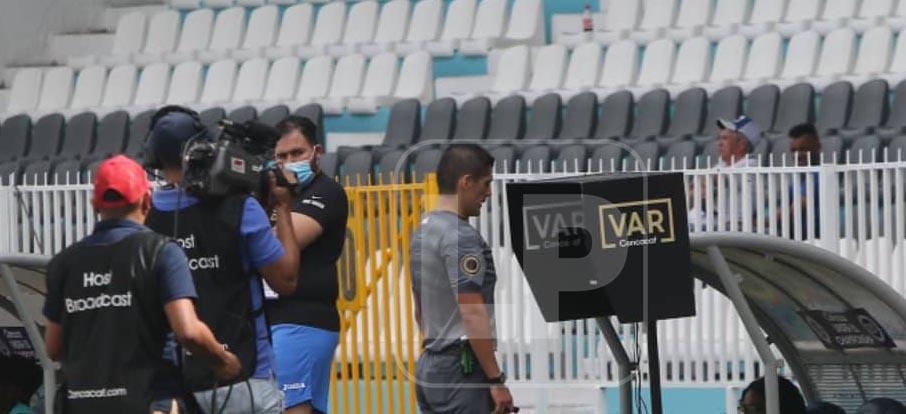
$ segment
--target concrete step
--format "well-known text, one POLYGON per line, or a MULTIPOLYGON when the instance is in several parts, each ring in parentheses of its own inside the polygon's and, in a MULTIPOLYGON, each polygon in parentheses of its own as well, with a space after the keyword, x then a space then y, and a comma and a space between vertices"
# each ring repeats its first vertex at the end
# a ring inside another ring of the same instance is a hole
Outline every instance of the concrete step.
POLYGON ((103 23, 103 29, 110 32, 114 32, 119 19, 122 15, 133 12, 139 12, 144 13, 150 16, 158 12, 168 8, 162 0, 145 0, 139 1, 135 0, 132 5, 125 5, 121 7, 109 7, 104 11, 102 19, 103 23))
POLYGON ((90 34, 65 34, 55 35, 50 38, 47 53, 52 60, 60 64, 66 64, 67 59, 72 56, 83 56, 91 54, 97 54, 102 55, 108 53, 112 48, 114 35, 111 33, 94 33, 90 34))

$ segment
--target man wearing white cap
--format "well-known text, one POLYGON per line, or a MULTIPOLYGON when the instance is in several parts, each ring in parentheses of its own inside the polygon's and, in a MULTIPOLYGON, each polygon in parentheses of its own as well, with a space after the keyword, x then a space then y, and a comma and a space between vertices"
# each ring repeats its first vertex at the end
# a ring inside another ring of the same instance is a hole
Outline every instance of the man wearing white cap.
MULTIPOLYGON (((715 169, 720 170, 753 167, 758 166, 758 160, 751 154, 761 137, 761 130, 750 117, 743 115, 733 121, 721 119, 717 120, 717 124, 720 130, 718 138, 718 150, 720 161, 715 169)), ((744 220, 743 195, 743 188, 746 188, 754 211, 755 195, 755 184, 754 175, 742 172, 738 174, 729 174, 720 177, 720 185, 724 186, 720 200, 715 200, 722 204, 722 213, 720 204, 713 203, 712 226, 708 230, 742 230, 742 224, 744 220)), ((708 224, 705 200, 698 203, 691 199, 693 192, 689 189, 690 201, 689 223, 691 229, 698 230, 708 224)), ((717 190, 708 192, 700 181, 700 192, 703 198, 707 197, 706 193, 717 194, 717 190)))

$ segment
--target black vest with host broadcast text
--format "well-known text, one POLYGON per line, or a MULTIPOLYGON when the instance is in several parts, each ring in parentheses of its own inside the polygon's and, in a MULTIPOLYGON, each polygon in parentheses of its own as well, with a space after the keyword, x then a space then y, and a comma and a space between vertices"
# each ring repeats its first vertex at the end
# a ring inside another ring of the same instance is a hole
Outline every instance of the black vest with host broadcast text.
MULTIPOLYGON (((226 345, 239 359, 242 365, 242 373, 233 383, 248 379, 255 371, 257 356, 254 320, 257 311, 252 309, 250 281, 250 274, 243 270, 240 253, 240 225, 246 196, 232 196, 217 202, 201 202, 178 211, 164 211, 152 208, 145 225, 157 232, 172 236, 174 240, 185 252, 197 292, 196 310, 200 319, 210 327, 218 341, 226 345), (174 220, 177 220, 176 231, 174 236, 174 220)), ((210 389, 215 385, 227 385, 218 382, 208 362, 185 351, 181 363, 186 385, 193 391, 210 389)))
POLYGON ((89 245, 77 243, 55 257, 51 265, 66 274, 62 293, 64 304, 61 322, 63 330, 62 381, 56 412, 71 413, 146 413, 154 395, 152 387, 156 379, 178 375, 176 368, 161 358, 169 327, 159 297, 158 281, 153 272, 155 260, 166 241, 165 237, 149 231, 141 231, 111 245, 89 245))

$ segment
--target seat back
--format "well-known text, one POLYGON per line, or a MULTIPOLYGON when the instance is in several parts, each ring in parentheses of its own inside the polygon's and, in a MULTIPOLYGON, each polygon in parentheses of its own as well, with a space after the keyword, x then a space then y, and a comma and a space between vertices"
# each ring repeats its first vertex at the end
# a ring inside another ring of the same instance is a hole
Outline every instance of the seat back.
POLYGON ((59 154, 61 157, 74 158, 80 157, 90 154, 93 148, 95 143, 97 120, 95 113, 85 112, 76 115, 69 119, 65 127, 64 139, 59 154))
POLYGON ((226 51, 238 48, 245 33, 246 23, 246 13, 244 7, 232 7, 219 12, 215 21, 208 49, 214 51, 226 51))
POLYGON ((818 76, 827 77, 848 74, 852 68, 856 50, 855 45, 856 39, 854 30, 850 28, 842 28, 830 32, 825 38, 815 73, 818 76))
POLYGON ((727 0, 717 0, 717 2, 711 22, 711 26, 727 26, 737 24, 741 24, 747 21, 751 5, 751 1, 727 0))
POLYGON ((785 63, 781 75, 783 79, 790 79, 807 76, 811 76, 814 71, 815 65, 819 55, 820 37, 818 33, 814 31, 807 31, 795 34, 790 40, 787 50, 785 63))
POLYGON ((519 95, 512 95, 500 100, 493 109, 491 123, 487 137, 490 140, 505 140, 512 141, 522 139, 525 132, 526 110, 526 103, 524 98, 519 95))
POLYGON ((630 30, 634 29, 639 25, 642 15, 642 2, 639 0, 626 0, 608 3, 608 9, 605 18, 605 27, 609 30, 630 30))
POLYGON ((209 67, 199 102, 205 104, 215 104, 229 101, 233 93, 236 78, 237 64, 235 60, 230 59, 226 59, 214 63, 209 67))
POLYGON ((636 83, 640 86, 647 86, 663 84, 667 83, 672 75, 676 52, 676 45, 674 41, 670 39, 659 39, 649 44, 646 48, 640 68, 638 78, 636 83))
POLYGON ((712 61, 711 56, 711 45, 707 38, 703 37, 697 37, 686 40, 682 43, 677 54, 675 69, 671 77, 671 83, 678 84, 688 84, 705 81, 712 61))
POLYGON ((815 20, 818 19, 819 14, 821 11, 821 7, 823 4, 823 0, 790 0, 784 18, 784 22, 795 22, 815 20))
POLYGON ((602 103, 601 115, 598 121, 594 136, 597 139, 619 139, 627 134, 633 121, 634 114, 633 110, 634 102, 633 95, 627 91, 618 91, 607 96, 602 103))
POLYGON ((314 7, 309 3, 294 4, 284 11, 276 41, 276 46, 285 47, 289 47, 308 44, 312 34, 312 28, 314 24, 314 7))
POLYGON ((374 43, 394 43, 402 41, 405 35, 409 22, 410 4, 410 0, 391 0, 382 7, 378 20, 374 38, 374 43))
POLYGON ((144 43, 146 31, 146 14, 139 12, 131 12, 123 15, 119 18, 115 32, 113 42, 110 53, 112 55, 126 55, 139 51, 144 43))
POLYGON ((559 139, 585 139, 590 138, 595 129, 597 121, 597 96, 592 92, 584 92, 574 96, 567 102, 563 122, 563 126, 558 135, 559 139))
POLYGON ((176 45, 177 36, 180 28, 180 14, 175 10, 164 10, 154 14, 150 20, 147 37, 143 48, 143 52, 148 53, 164 53, 172 51, 176 45))
POLYGON ((36 109, 46 111, 56 110, 68 107, 73 88, 74 74, 72 68, 66 67, 56 67, 49 70, 45 73, 41 92, 36 109))
POLYGON ((526 129, 526 133, 524 139, 532 139, 549 140, 555 138, 559 133, 562 121, 561 114, 561 99, 559 94, 553 93, 549 93, 537 99, 534 104, 526 129))
POLYGON ((559 148, 559 152, 553 162, 553 172, 585 172, 587 168, 587 150, 584 144, 575 144, 564 146, 559 148))
POLYGON ((823 90, 816 118, 816 127, 822 136, 824 132, 834 129, 838 129, 843 127, 847 124, 852 103, 853 91, 853 86, 848 82, 842 81, 831 84, 823 90))
POLYGON ((861 5, 857 14, 858 17, 863 18, 885 17, 891 15, 893 11, 895 0, 863 0, 861 5))
POLYGON ((544 26, 543 13, 544 13, 542 0, 515 0, 510 11, 509 23, 506 32, 506 38, 516 41, 527 41, 536 39, 539 34, 543 37, 544 26))
POLYGON ((518 45, 504 50, 499 59, 491 90, 498 93, 510 93, 524 89, 528 80, 529 74, 530 51, 528 47, 524 45, 518 45))
POLYGON ((338 60, 331 84, 331 88, 328 96, 334 98, 344 98, 358 96, 361 90, 363 78, 366 66, 366 60, 364 56, 357 54, 344 56, 338 60))
POLYGON ((814 98, 815 92, 813 86, 807 83, 800 83, 786 88, 781 93, 775 121, 774 130, 785 134, 791 128, 799 123, 812 122, 815 118, 815 111, 814 98))
POLYGON ((681 0, 680 7, 675 26, 679 28, 691 28, 691 27, 707 25, 710 20, 711 14, 713 10, 712 0, 681 0))
POLYGON ((484 97, 477 97, 469 100, 462 104, 459 110, 459 116, 457 117, 455 130, 453 140, 465 139, 476 140, 482 140, 487 136, 490 120, 490 101, 484 97))
POLYGON ((441 35, 441 40, 459 40, 468 38, 472 32, 474 26, 474 22, 477 5, 477 0, 452 0, 448 6, 443 28, 441 35))
POLYGON ((700 132, 706 113, 707 94, 702 88, 692 88, 684 91, 677 97, 674 103, 674 113, 666 134, 669 136, 694 135, 700 132))
POLYGON ((334 71, 334 62, 332 58, 325 55, 321 55, 306 61, 304 66, 296 95, 296 99, 300 101, 306 101, 312 98, 319 98, 327 95, 334 71))
POLYGON ((397 148, 401 148, 409 146, 414 143, 416 139, 420 134, 421 121, 420 123, 421 106, 418 100, 414 99, 406 99, 398 102, 391 107, 386 132, 383 141, 383 145, 397 148))
POLYGON ((190 96, 184 103, 194 102, 197 97, 198 87, 201 75, 201 65, 196 62, 186 62, 177 66, 174 72, 173 81, 175 89, 169 89, 171 81, 170 72, 170 65, 160 62, 149 65, 142 69, 135 91, 133 104, 137 106, 154 106, 162 104, 168 95, 168 89, 173 98, 190 96), (194 88, 194 93, 186 93, 186 88, 194 88))
POLYGON ((264 101, 286 101, 292 99, 297 87, 297 83, 299 76, 299 59, 295 57, 286 57, 274 61, 269 70, 263 97, 264 101))
MULTIPOLYGON (((102 94, 105 93, 105 81, 107 77, 107 71, 105 67, 99 66, 90 66, 80 71, 76 80, 71 102, 69 106, 74 109, 79 109, 100 106, 102 94)), ((133 81, 129 91, 130 97, 134 86, 135 68, 130 65, 132 69, 133 81)), ((120 67, 114 68, 119 69, 120 67)))
POLYGON ((386 52, 371 58, 365 76, 364 82, 361 93, 362 97, 386 97, 392 95, 396 84, 399 71, 399 62, 396 54, 390 52, 386 52))
POLYGON ((742 90, 738 87, 734 86, 730 86, 721 89, 712 94, 709 104, 709 108, 702 130, 701 134, 710 136, 716 134, 717 130, 716 120, 721 119, 735 119, 742 113, 743 95, 742 90))
POLYGON ((346 20, 346 2, 330 2, 320 8, 318 14, 311 40, 311 44, 316 45, 326 45, 338 43, 342 38, 344 31, 346 20))
POLYGON ((427 107, 419 141, 436 140, 448 140, 452 136, 456 119, 456 102, 451 98, 441 98, 431 102, 427 107))
POLYGON ((182 26, 177 47, 177 51, 182 52, 192 52, 206 49, 210 42, 214 19, 214 12, 210 9, 199 9, 191 12, 186 16, 182 26))
POLYGON ((567 51, 566 47, 560 44, 552 44, 540 48, 537 53, 533 67, 531 80, 529 84, 529 90, 540 91, 544 91, 556 89, 560 87, 562 83, 566 68, 567 56, 567 51))
POLYGON ((8 98, 7 107, 8 112, 24 111, 33 109, 37 106, 39 98, 41 94, 41 85, 43 77, 43 73, 41 69, 35 68, 24 68, 16 71, 12 83, 8 98))
POLYGON ((55 156, 59 150, 65 123, 65 118, 60 114, 52 114, 41 117, 33 126, 31 145, 26 158, 30 160, 47 158, 55 156))
POLYGON ((0 163, 23 157, 28 150, 32 126, 31 119, 28 115, 22 114, 10 117, 5 119, 0 130, 0 163))
POLYGON ((516 170, 519 173, 544 173, 550 171, 551 157, 551 149, 546 145, 535 145, 525 149, 519 157, 516 170))
POLYGON ((478 5, 470 38, 475 39, 491 39, 503 37, 506 23, 507 0, 482 0, 478 5))
POLYGON ((256 8, 252 12, 248 22, 248 30, 242 44, 242 48, 249 49, 265 47, 272 45, 276 36, 279 10, 276 5, 269 5, 256 8))
POLYGON ((232 99, 235 102, 239 102, 257 100, 261 99, 266 82, 269 68, 269 64, 268 60, 261 58, 255 58, 242 63, 238 73, 232 99))
POLYGON ((569 63, 564 80, 563 88, 569 90, 577 90, 590 89, 596 85, 603 58, 603 51, 597 43, 584 43, 574 49, 570 57, 569 63))
POLYGON ((433 63, 431 55, 424 51, 419 51, 409 54, 404 58, 400 72, 399 79, 405 79, 405 82, 398 82, 394 95, 399 98, 419 98, 424 102, 428 102, 433 99, 434 93, 434 88, 433 63))
POLYGON ((676 12, 677 0, 645 0, 644 5, 644 13, 639 26, 640 30, 650 30, 671 27, 676 16, 676 12))
POLYGON ((777 76, 781 68, 783 59, 782 50, 783 40, 779 33, 773 32, 761 35, 753 41, 749 54, 743 79, 748 80, 752 80, 771 79, 777 76))
POLYGON ((783 18, 783 14, 786 7, 787 0, 755 0, 749 22, 752 24, 756 24, 772 22, 779 22, 783 18))
POLYGON ((440 0, 422 0, 415 4, 412 15, 408 31, 404 40, 411 42, 418 42, 431 41, 437 39, 441 27, 443 15, 443 5, 440 0))
POLYGON ((856 91, 853 100, 852 110, 847 125, 848 128, 855 128, 860 129, 878 127, 884 124, 887 118, 889 109, 888 95, 889 89, 887 82, 880 79, 876 79, 861 85, 856 91))
POLYGON ((759 127, 761 131, 768 131, 772 130, 780 94, 780 90, 776 85, 770 84, 765 84, 753 90, 747 98, 747 108, 745 112, 755 123, 759 127))
POLYGON ((375 30, 379 8, 377 1, 373 0, 366 0, 355 3, 350 7, 347 24, 344 33, 342 43, 351 45, 371 42, 374 38, 375 30))
POLYGON ((638 60, 639 50, 637 44, 631 40, 624 40, 613 44, 607 50, 598 83, 598 87, 609 88, 622 87, 630 85, 634 83, 638 69, 638 60))
POLYGON ((879 74, 885 72, 892 56, 894 43, 892 30, 888 27, 884 26, 880 26, 869 29, 863 34, 857 57, 855 63, 853 73, 859 75, 870 75, 879 74))
POLYGON ((655 89, 644 94, 639 100, 636 106, 636 115, 630 136, 639 137, 648 137, 660 135, 664 133, 669 117, 669 107, 670 101, 669 94, 666 90, 660 89, 655 89))
MULTIPOLYGON (((858 2, 857 0, 832 0, 828 1, 825 1, 825 5, 821 17, 824 20, 836 20, 840 19, 851 18, 855 16, 857 10, 858 2)), ((865 3, 870 3, 872 0, 866 0, 865 3)))
POLYGON ((128 132, 129 126, 129 114, 125 111, 117 111, 104 116, 98 124, 95 144, 91 153, 98 157, 104 157, 122 152, 128 132))

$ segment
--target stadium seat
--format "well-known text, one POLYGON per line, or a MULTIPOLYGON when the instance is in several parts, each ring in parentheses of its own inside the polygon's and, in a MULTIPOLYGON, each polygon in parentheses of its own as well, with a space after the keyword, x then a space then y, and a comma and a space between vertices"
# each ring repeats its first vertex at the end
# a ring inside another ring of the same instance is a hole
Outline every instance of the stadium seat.
POLYGON ((507 45, 520 44, 526 44, 536 46, 545 45, 545 20, 544 9, 542 0, 515 0, 512 5, 505 35, 502 43, 507 45))
POLYGON ((878 128, 877 134, 886 142, 902 134, 906 133, 906 82, 900 82, 894 89, 894 95, 889 114, 884 125, 878 128))
POLYGON ((267 75, 267 79, 263 94, 260 101, 256 104, 259 110, 263 108, 271 105, 275 102, 283 102, 292 100, 294 94, 297 89, 297 83, 299 76, 299 59, 295 57, 284 57, 274 61, 269 70, 267 75))
POLYGON ((676 16, 677 0, 645 0, 644 5, 644 13, 638 30, 630 34, 630 39, 639 44, 646 44, 663 37, 667 34, 667 29, 673 25, 676 16))
POLYGON ((516 173, 545 173, 550 171, 552 156, 550 147, 542 144, 528 147, 520 154, 516 162, 516 173))
POLYGON ((562 121, 561 114, 561 108, 562 104, 560 95, 553 93, 549 93, 538 98, 535 103, 528 121, 525 135, 523 139, 528 140, 550 140, 556 137, 560 130, 562 121))
POLYGON ((587 168, 587 149, 585 145, 581 144, 573 144, 560 147, 556 157, 553 161, 552 170, 555 172, 585 172, 587 168))
POLYGON ((132 117, 129 130, 128 141, 125 146, 124 153, 129 156, 135 158, 140 157, 143 152, 144 146, 151 124, 151 119, 157 110, 148 110, 132 117))
POLYGON ((338 178, 338 162, 337 158, 336 153, 325 153, 318 159, 318 165, 323 174, 329 177, 334 178, 338 178))
MULTIPOLYGON (((825 6, 819 20, 813 22, 813 28, 823 34, 827 34, 833 31, 846 26, 849 19, 855 17, 860 0, 833 0, 825 2, 825 6)), ((870 4, 871 0, 865 1, 870 4)))
POLYGON ((721 40, 717 45, 711 69, 706 81, 698 85, 711 92, 734 83, 738 83, 743 73, 746 62, 746 56, 749 51, 748 41, 742 35, 732 35, 721 40))
POLYGON ((294 101, 287 105, 291 107, 297 106, 309 103, 316 99, 323 98, 327 96, 333 75, 334 69, 334 62, 332 58, 326 55, 316 57, 305 62, 295 94, 294 101))
POLYGON ((149 23, 147 36, 143 47, 140 51, 133 54, 132 61, 137 65, 146 66, 152 63, 158 62, 163 60, 166 54, 174 50, 179 32, 180 26, 180 14, 175 10, 164 10, 156 13, 152 16, 149 23))
MULTIPOLYGON (((109 72, 100 105, 106 110, 102 111, 98 111, 99 116, 111 110, 128 107, 133 101, 134 95, 136 91, 136 79, 138 76, 137 68, 133 65, 124 65, 115 67, 109 72)), ((163 88, 166 88, 166 83, 163 83, 163 88)), ((168 68, 167 64, 162 64, 168 68)))
POLYGON ((514 141, 522 139, 525 133, 526 109, 526 103, 524 97, 517 95, 512 95, 500 100, 494 107, 492 111, 491 122, 487 136, 487 140, 494 140, 489 145, 501 145, 512 144, 514 141))
POLYGON ((292 5, 283 12, 278 34, 274 45, 266 48, 264 53, 267 58, 275 60, 282 58, 295 56, 296 48, 308 44, 311 37, 312 28, 314 24, 314 7, 310 4, 304 3, 292 5))
POLYGON ((410 176, 410 167, 408 163, 408 159, 404 157, 406 151, 400 150, 393 150, 381 155, 377 164, 378 173, 377 178, 377 184, 391 184, 408 183, 410 176))
POLYGON ((861 4, 855 18, 851 19, 847 22, 848 26, 861 33, 875 27, 883 26, 886 18, 890 17, 894 10, 895 0, 862 0, 861 4))
MULTIPOLYGON (((495 73, 491 88, 487 95, 494 103, 504 97, 524 89, 527 83, 529 75, 530 51, 528 47, 523 45, 519 45, 504 50, 499 59, 497 67, 497 73, 495 73)), ((454 97, 460 103, 471 97, 470 95, 462 95, 454 97)))
POLYGON ((227 116, 227 119, 235 123, 240 124, 257 119, 257 111, 254 107, 250 106, 243 106, 232 110, 227 116))
POLYGON ((236 0, 236 5, 248 7, 260 7, 265 5, 267 1, 263 0, 236 0))
POLYGON ((839 134, 844 140, 844 148, 860 137, 868 135, 874 135, 879 127, 884 124, 888 116, 889 106, 888 98, 889 88, 886 80, 876 79, 859 86, 853 97, 852 109, 845 127, 839 130, 839 134))
POLYGON ((168 91, 175 97, 180 96, 187 91, 179 88, 195 87, 194 92, 188 102, 194 102, 197 96, 201 73, 201 66, 195 62, 185 62, 175 68, 173 79, 175 88, 169 87, 171 82, 170 71, 170 65, 166 63, 156 63, 145 67, 140 74, 136 86, 132 105, 137 108, 155 107, 161 105, 168 96, 168 91), (193 82, 188 82, 190 77, 193 82))
POLYGON ((592 148, 592 153, 589 159, 589 172, 595 172, 622 171, 621 165, 624 151, 621 146, 614 143, 600 144, 592 148))
POLYGON ((756 37, 774 30, 776 24, 782 20, 787 4, 787 0, 754 0, 754 4, 752 8, 751 16, 746 25, 741 26, 739 32, 744 35, 750 38, 756 37))
POLYGON ((674 26, 670 28, 668 32, 669 36, 675 40, 680 41, 690 38, 702 35, 703 28, 709 23, 712 11, 712 0, 681 0, 680 7, 674 26))
POLYGON ((477 4, 477 0, 452 0, 448 6, 440 39, 436 41, 428 41, 425 46, 426 50, 430 52, 432 56, 439 56, 446 57, 453 56, 455 52, 459 47, 461 42, 469 37, 473 29, 477 4))
POLYGON ((231 100, 233 104, 242 105, 253 103, 262 99, 262 98, 268 75, 269 67, 269 62, 263 58, 253 58, 242 63, 237 75, 235 86, 231 100))
POLYGON ((678 141, 673 143, 668 147, 664 156, 661 160, 661 166, 657 169, 662 170, 672 170, 689 169, 693 168, 695 162, 696 146, 694 142, 690 141, 678 141))
POLYGON ((824 0, 790 0, 783 19, 780 23, 775 25, 774 30, 777 31, 785 37, 789 37, 801 32, 808 30, 811 26, 811 22, 819 18, 824 0))
POLYGON ((892 55, 894 43, 894 37, 892 32, 889 27, 882 26, 872 28, 864 32, 861 39, 857 57, 855 59, 855 65, 851 75, 847 76, 843 76, 843 79, 851 82, 855 85, 859 85, 879 76, 886 71, 892 55))
POLYGON ((27 153, 24 158, 28 160, 49 159, 58 153, 63 133, 65 122, 64 117, 60 114, 50 114, 42 117, 35 123, 32 132, 31 144, 27 153))
POLYGON ((814 75, 809 81, 816 87, 820 89, 850 73, 852 69, 855 56, 855 45, 856 41, 855 32, 849 28, 841 28, 831 32, 825 37, 814 75))
POLYGON ((204 4, 204 7, 216 9, 228 8, 234 6, 237 0, 203 0, 204 4))
POLYGON ((227 59, 232 51, 239 48, 240 43, 245 33, 246 21, 246 13, 244 8, 240 7, 233 7, 219 12, 216 17, 211 35, 210 42, 207 48, 198 52, 198 60, 206 64, 212 65, 216 62, 227 59))
POLYGON ((562 140, 582 140, 590 138, 595 129, 597 121, 597 96, 591 92, 583 92, 574 96, 567 101, 563 117, 563 125, 557 137, 562 140))
POLYGON ((203 50, 207 47, 209 43, 214 22, 214 12, 210 9, 200 9, 190 12, 184 19, 178 42, 175 51, 166 54, 164 58, 166 62, 175 65, 195 59, 199 51, 203 50))
POLYGON ((767 157, 767 166, 791 166, 796 164, 796 162, 791 151, 790 140, 786 137, 781 137, 771 142, 771 147, 767 157))
POLYGON ((430 103, 425 112, 423 127, 419 138, 419 142, 436 140, 443 141, 449 140, 452 136, 454 127, 456 120, 456 102, 451 98, 441 98, 430 103))
POLYGON ((435 41, 439 35, 443 17, 443 3, 439 0, 422 0, 415 4, 412 14, 408 31, 405 36, 404 40, 396 43, 395 48, 396 52, 402 54, 408 54, 425 49, 428 42, 435 41))
POLYGON ((379 107, 389 105, 394 102, 393 96, 399 73, 399 65, 397 56, 391 52, 385 52, 370 59, 365 76, 361 92, 358 96, 350 98, 347 103, 348 110, 352 113, 361 114, 375 114, 379 107))
POLYGON ((609 2, 604 24, 603 30, 596 30, 595 35, 595 40, 602 45, 608 45, 617 41, 627 39, 632 32, 638 27, 643 13, 641 0, 623 0, 625 1, 609 2))
POLYGON ((720 160, 718 148, 718 140, 714 139, 706 143, 696 157, 696 168, 702 169, 703 168, 711 168, 720 165, 720 160))
POLYGON ((509 146, 501 146, 497 147, 491 148, 488 151, 494 159, 494 174, 506 174, 515 172, 515 162, 516 156, 514 148, 509 146))
POLYGON ((68 159, 57 162, 49 178, 49 184, 59 184, 74 185, 83 183, 82 169, 81 162, 75 159, 68 159))
POLYGON ((630 39, 612 44, 607 50, 595 92, 602 98, 615 91, 627 88, 635 82, 638 66, 638 61, 639 49, 636 43, 630 39))
POLYGON ((785 62, 780 77, 782 79, 777 81, 780 87, 784 87, 798 82, 808 81, 814 72, 816 62, 818 58, 821 41, 820 36, 816 31, 807 31, 795 34, 790 40, 787 49, 785 62))
POLYGON ((21 158, 25 155, 29 148, 30 138, 32 128, 31 117, 21 114, 4 119, 0 132, 0 163, 3 163, 21 158))
MULTIPOLYGON (((76 80, 69 108, 76 111, 100 106, 102 95, 106 93, 105 87, 105 81, 108 77, 106 68, 102 66, 90 66, 80 71, 76 80)), ((135 70, 134 66, 127 65, 113 68, 121 73, 126 69, 132 69, 133 83, 130 87, 129 94, 131 95, 134 85, 135 70)), ((126 101, 126 106, 130 103, 126 101)))
POLYGON ((783 138, 787 136, 789 129, 800 123, 813 122, 815 117, 815 91, 812 85, 807 83, 801 83, 783 89, 779 100, 773 127, 764 134, 774 141, 779 138, 783 138))
POLYGON ((46 185, 50 183, 53 164, 50 160, 33 160, 23 164, 25 165, 22 171, 22 184, 27 185, 46 185))
POLYGON ((706 110, 707 95, 704 89, 700 88, 692 88, 684 91, 678 95, 674 102, 674 112, 667 131, 662 135, 657 136, 656 140, 663 150, 677 141, 687 140, 700 133, 705 116, 706 110))
POLYGON ((324 112, 322 107, 317 104, 310 103, 297 108, 293 113, 293 115, 299 116, 307 118, 313 122, 317 128, 318 141, 324 145, 326 136, 324 122, 324 112))
POLYGON ((97 125, 97 135, 94 148, 92 150, 91 154, 94 159, 102 159, 122 152, 129 129, 129 114, 124 111, 115 111, 104 116, 97 125))
POLYGON ((700 146, 712 141, 716 141, 717 129, 716 121, 719 119, 731 120, 735 119, 742 113, 743 105, 743 94, 741 88, 734 86, 729 86, 712 93, 709 101, 707 114, 700 134, 693 137, 693 140, 700 146))
POLYGON ((232 97, 236 78, 237 66, 237 61, 230 59, 226 59, 213 63, 208 69, 198 102, 204 106, 210 106, 229 102, 232 97))
POLYGON ((73 57, 68 60, 68 66, 76 68, 83 68, 98 63, 107 66, 112 66, 129 62, 133 53, 138 52, 143 47, 146 30, 146 14, 139 12, 130 12, 121 16, 118 20, 114 35, 112 47, 109 53, 102 56, 92 55, 73 57))
POLYGON ((231 51, 233 58, 241 61, 264 56, 264 52, 273 45, 276 37, 279 11, 276 5, 270 5, 255 8, 249 17, 248 26, 245 36, 240 48, 231 51))
POLYGON ((636 105, 636 115, 634 119, 633 125, 628 135, 623 138, 623 141, 630 145, 643 141, 651 139, 664 133, 669 119, 670 98, 668 91, 661 89, 655 89, 646 93, 639 98, 636 105))
POLYGON ((657 171, 659 164, 659 158, 660 152, 657 143, 653 142, 640 142, 632 146, 630 151, 624 157, 624 161, 625 171, 657 171))
POLYGON ((854 141, 846 152, 844 159, 848 163, 870 163, 884 160, 883 159, 881 140, 875 136, 863 136, 854 141))
POLYGON ((260 113, 257 120, 262 123, 273 127, 275 126, 289 115, 289 109, 284 105, 278 105, 263 110, 260 113))
POLYGON ((673 66, 675 61, 676 49, 676 45, 673 40, 664 38, 649 43, 645 49, 639 71, 635 86, 628 89, 637 97, 655 88, 662 88, 668 83, 673 72, 673 66))
POLYGON ((166 0, 169 6, 177 10, 193 10, 202 7, 201 0, 166 0))
POLYGON ((384 4, 382 8, 378 19, 374 37, 371 42, 361 45, 361 52, 367 56, 374 56, 384 53, 393 51, 396 43, 401 42, 406 34, 406 30, 409 26, 410 0, 392 0, 384 4))
POLYGON ((421 106, 419 101, 415 99, 408 99, 396 103, 391 107, 385 136, 380 146, 371 151, 381 154, 388 149, 405 149, 411 146, 416 142, 420 135, 421 124, 420 120, 421 114, 421 106))
POLYGON ((0 163, 0 184, 6 186, 16 184, 20 184, 21 162, 19 161, 8 161, 10 162, 0 163))
POLYGON ((489 99, 485 97, 475 97, 462 104, 459 109, 459 114, 456 120, 456 126, 454 130, 453 140, 460 140, 464 139, 473 140, 483 140, 487 135, 490 122, 490 112, 491 104, 489 99))
POLYGON ((38 113, 45 113, 60 110, 68 107, 73 87, 74 76, 73 69, 69 67, 56 67, 49 70, 45 73, 40 95, 37 104, 36 109, 38 113))
POLYGON ((319 9, 310 44, 300 44, 296 50, 297 54, 304 59, 310 59, 316 56, 326 54, 328 46, 338 44, 342 39, 343 34, 346 21, 346 6, 345 2, 332 2, 323 6, 319 9))
POLYGON ((405 82, 397 82, 397 87, 393 95, 397 98, 402 99, 415 98, 426 104, 434 99, 434 86, 433 63, 431 55, 424 51, 417 51, 406 56, 403 61, 400 71, 399 79, 405 79, 405 82))
POLYGON ((716 41, 722 38, 738 33, 740 26, 744 24, 749 17, 750 5, 751 1, 729 0, 717 0, 716 4, 710 25, 706 26, 703 31, 704 35, 711 40, 716 41))
POLYGON ((773 79, 777 78, 783 64, 783 38, 777 33, 766 33, 754 39, 748 55, 747 63, 743 75, 743 81, 742 86, 745 91, 749 91, 773 79))
POLYGON ((373 157, 370 151, 361 150, 353 153, 346 157, 342 162, 340 166, 340 181, 343 186, 355 186, 366 185, 372 181, 372 169, 373 157))
POLYGON ((884 24, 888 25, 895 30, 900 30, 906 27, 906 3, 899 1, 897 6, 892 16, 886 18, 884 24))
MULTIPOLYGON (((482 0, 478 5, 471 34, 468 39, 462 39, 459 50, 461 54, 468 56, 475 55, 485 55, 500 42, 505 33, 506 23, 507 0, 482 0)), ((518 2, 527 0, 515 0, 518 2)))
POLYGON ((359 95, 362 86, 364 73, 366 68, 366 61, 365 56, 358 54, 344 56, 338 60, 330 85, 330 89, 326 97, 320 98, 316 98, 312 101, 321 105, 327 114, 336 115, 343 113, 348 99, 359 95))
POLYGON ((751 118, 760 129, 762 131, 769 131, 773 129, 778 102, 780 98, 780 90, 776 85, 766 84, 756 88, 749 94, 747 98, 745 114, 751 118))
POLYGON ((43 70, 36 68, 24 68, 16 71, 12 83, 8 96, 7 109, 7 114, 14 115, 33 109, 37 106, 41 91, 41 85, 43 78, 43 70))
POLYGON ((836 135, 840 129, 844 127, 847 123, 851 108, 853 95, 853 89, 851 84, 844 81, 840 81, 832 84, 823 89, 815 121, 815 125, 820 136, 836 135))
POLYGON ((435 172, 439 163, 442 154, 441 150, 432 148, 418 152, 412 166, 412 175, 414 182, 424 182, 427 174, 435 172))
POLYGON ((899 36, 898 37, 889 66, 879 77, 887 80, 889 84, 896 84, 905 79, 906 79, 906 38, 899 36))
POLYGON ((576 94, 593 89, 596 85, 602 62, 603 52, 600 46, 596 43, 584 43, 575 48, 572 52, 566 72, 562 88, 558 91, 564 100, 568 100, 576 94))
POLYGON ((227 118, 226 112, 223 108, 219 107, 213 107, 204 110, 199 113, 199 119, 202 125, 203 125, 207 128, 214 130, 218 126, 219 122, 227 118))
POLYGON ((372 0, 365 0, 353 4, 350 8, 342 40, 337 44, 327 46, 327 52, 334 57, 339 57, 356 53, 360 53, 360 47, 364 44, 371 43, 374 38, 379 9, 378 1, 372 0))
POLYGON ((604 97, 601 107, 601 114, 598 120, 594 135, 594 139, 612 139, 617 140, 626 135, 628 132, 634 116, 634 99, 631 93, 627 91, 618 91, 604 97))
POLYGON ((683 90, 691 85, 698 84, 705 81, 709 73, 712 60, 711 57, 711 44, 706 38, 702 37, 688 39, 681 44, 676 57, 675 67, 669 81, 665 87, 673 96, 679 95, 683 90))
POLYGON ((906 161, 906 136, 899 136, 892 139, 888 144, 886 148, 886 160, 890 162, 893 161, 906 161))
POLYGON ((564 45, 558 44, 552 44, 538 48, 531 73, 531 79, 526 90, 521 92, 525 96, 527 103, 531 106, 538 97, 559 90, 562 85, 567 63, 567 49, 564 45))
POLYGON ((97 119, 95 114, 91 112, 84 112, 74 116, 66 123, 64 135, 65 136, 58 154, 58 159, 81 159, 91 153, 95 143, 97 123, 97 119))

